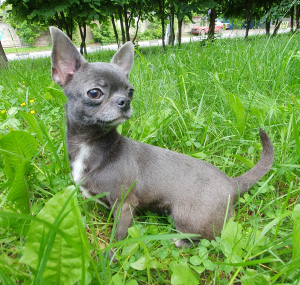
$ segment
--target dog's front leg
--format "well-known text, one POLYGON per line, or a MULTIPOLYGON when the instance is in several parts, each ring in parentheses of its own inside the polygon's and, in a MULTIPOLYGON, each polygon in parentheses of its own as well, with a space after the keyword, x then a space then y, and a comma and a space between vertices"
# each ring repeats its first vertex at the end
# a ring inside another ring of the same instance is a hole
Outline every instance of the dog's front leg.
POLYGON ((131 195, 131 197, 127 197, 130 199, 126 199, 121 205, 116 205, 114 212, 114 216, 117 220, 117 227, 115 235, 116 240, 120 240, 126 237, 127 233, 128 233, 128 229, 132 224, 133 216, 135 213, 135 208, 138 204, 138 200, 135 195, 131 195))

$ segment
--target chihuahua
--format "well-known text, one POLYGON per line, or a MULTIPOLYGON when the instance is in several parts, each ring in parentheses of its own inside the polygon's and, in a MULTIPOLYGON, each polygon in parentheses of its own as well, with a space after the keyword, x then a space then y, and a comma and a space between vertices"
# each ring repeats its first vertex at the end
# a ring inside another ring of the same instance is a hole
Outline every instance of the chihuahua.
MULTIPOLYGON (((265 131, 260 130, 260 137, 263 148, 261 158, 255 166, 243 175, 233 178, 228 177, 220 170, 207 162, 164 149, 135 141, 122 136, 117 132, 116 127, 130 118, 132 114, 131 106, 134 90, 128 79, 134 57, 134 45, 130 42, 125 43, 114 55, 110 63, 97 62, 89 63, 83 58, 71 41, 64 33, 55 27, 50 27, 53 45, 51 59, 53 80, 62 87, 68 100, 66 105, 67 121, 67 141, 68 153, 74 181, 78 183, 83 180, 81 190, 86 197, 91 197, 106 192, 110 193, 98 201, 113 210, 113 215, 117 218, 116 239, 120 240, 126 236, 136 210, 147 210, 171 214, 178 232, 196 234, 201 238, 211 240, 221 232, 225 218, 230 218, 233 213, 233 204, 235 199, 246 191, 269 171, 273 163, 274 155, 272 143, 265 131), (129 190, 126 196, 122 194, 129 190)), ((187 240, 177 240, 176 247, 186 246, 187 240)))

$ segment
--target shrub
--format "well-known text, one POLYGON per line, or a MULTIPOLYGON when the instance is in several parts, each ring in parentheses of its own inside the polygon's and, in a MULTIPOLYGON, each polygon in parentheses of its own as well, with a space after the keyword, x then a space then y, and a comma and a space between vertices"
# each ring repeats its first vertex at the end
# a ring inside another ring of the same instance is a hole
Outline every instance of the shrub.
POLYGON ((115 36, 111 22, 106 22, 108 23, 103 23, 99 29, 98 26, 94 28, 92 28, 92 32, 94 37, 95 42, 100 42, 98 43, 104 44, 115 43, 116 41, 115 36))
POLYGON ((46 29, 48 28, 41 24, 32 24, 25 21, 21 23, 16 23, 15 26, 17 35, 20 37, 21 41, 25 43, 26 44, 31 45, 35 40, 37 38, 41 35, 42 32, 48 30, 46 29))
POLYGON ((139 33, 138 38, 140 40, 147 40, 158 39, 162 38, 162 28, 160 24, 158 23, 150 23, 152 24, 148 25, 144 33, 139 33))

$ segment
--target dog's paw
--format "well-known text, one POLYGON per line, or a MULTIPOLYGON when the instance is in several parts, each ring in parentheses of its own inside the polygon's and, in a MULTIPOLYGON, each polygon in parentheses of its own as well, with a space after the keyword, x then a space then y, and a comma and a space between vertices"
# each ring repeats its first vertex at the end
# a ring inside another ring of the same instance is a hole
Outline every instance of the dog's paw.
POLYGON ((106 251, 103 252, 104 256, 105 255, 107 254, 109 259, 110 259, 112 263, 116 263, 118 261, 115 257, 115 249, 112 249, 108 250, 108 252, 106 251))
POLYGON ((175 246, 178 248, 184 248, 182 247, 187 248, 192 247, 198 244, 200 242, 198 241, 193 241, 192 239, 192 241, 188 239, 181 239, 177 240, 173 240, 175 241, 175 246))
POLYGON ((179 248, 185 247, 186 248, 190 247, 193 245, 188 241, 182 240, 178 240, 175 242, 175 246, 179 248))

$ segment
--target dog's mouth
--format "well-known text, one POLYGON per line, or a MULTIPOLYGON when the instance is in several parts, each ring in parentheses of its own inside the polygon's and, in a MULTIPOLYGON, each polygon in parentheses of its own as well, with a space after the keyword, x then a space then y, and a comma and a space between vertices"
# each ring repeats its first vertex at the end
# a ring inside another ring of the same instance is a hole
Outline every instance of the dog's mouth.
POLYGON ((131 116, 131 114, 123 114, 123 115, 117 118, 105 120, 101 118, 101 119, 93 117, 83 117, 83 121, 85 125, 91 125, 89 126, 95 125, 95 126, 97 125, 102 127, 107 128, 115 127, 127 121, 131 116))
POLYGON ((106 126, 114 127, 119 125, 123 123, 128 120, 131 116, 127 117, 123 116, 124 117, 117 118, 113 120, 105 122, 101 122, 106 126))

